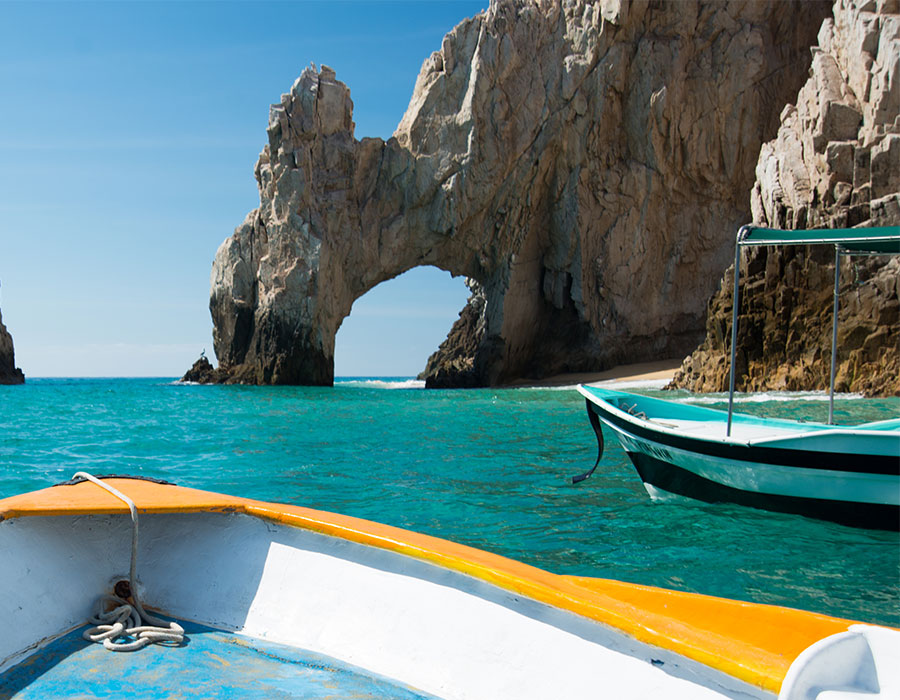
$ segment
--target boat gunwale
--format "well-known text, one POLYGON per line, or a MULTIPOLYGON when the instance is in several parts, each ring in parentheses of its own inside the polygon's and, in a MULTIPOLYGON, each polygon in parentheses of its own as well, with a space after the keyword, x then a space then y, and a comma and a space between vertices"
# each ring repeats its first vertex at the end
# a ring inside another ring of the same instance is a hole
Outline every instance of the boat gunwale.
MULTIPOLYGON (((242 514, 401 554, 476 578, 500 588, 605 625, 643 643, 669 650, 727 675, 776 694, 793 659, 816 640, 847 630, 853 621, 778 606, 746 602, 602 579, 559 575, 505 557, 446 540, 358 518, 284 504, 276 504, 191 489, 115 478, 115 485, 134 499, 140 513, 227 513, 242 514), (673 616, 669 605, 685 607, 692 612, 691 622, 673 616), (728 615, 741 621, 739 633, 727 626, 728 615)), ((53 487, 0 500, 0 521, 39 516, 125 514, 128 508, 109 494, 86 483, 61 488, 53 487)))
MULTIPOLYGON (((703 406, 686 405, 691 412, 702 412, 711 420, 703 421, 689 417, 677 418, 666 416, 642 418, 613 404, 609 399, 613 397, 627 397, 638 400, 633 408, 638 408, 647 415, 641 403, 647 403, 651 405, 674 405, 662 399, 586 385, 577 385, 576 390, 595 405, 603 404, 606 411, 633 425, 676 436, 684 436, 683 427, 665 424, 665 420, 676 420, 688 422, 705 423, 724 426, 726 415, 718 410, 703 406), (608 397, 597 395, 596 390, 613 395, 608 397)), ((716 437, 702 434, 692 434, 690 438, 706 442, 732 444, 739 446, 750 445, 752 440, 723 435, 716 437)), ((799 426, 810 425, 788 419, 774 419, 773 424, 777 427, 788 430, 795 424, 799 426)), ((734 415, 738 423, 743 423, 743 419, 750 419, 747 423, 751 425, 764 424, 757 417, 739 413, 734 415)), ((808 431, 800 430, 803 435, 817 433, 821 430, 813 429, 808 431)))
MULTIPOLYGON (((779 435, 772 438, 830 435, 846 435, 875 436, 884 435, 900 437, 900 425, 895 428, 886 426, 900 420, 895 418, 864 423, 853 426, 822 423, 818 421, 801 421, 784 418, 768 418, 742 413, 733 413, 734 423, 763 426, 767 425, 786 430, 796 428, 796 432, 788 437, 779 435)), ((597 391, 614 395, 633 397, 640 402, 646 401, 652 405, 682 405, 663 399, 584 384, 575 387, 585 397, 595 402, 603 402, 621 417, 637 424, 650 424, 663 430, 667 430, 680 434, 678 429, 670 427, 649 418, 644 420, 614 405, 606 398, 596 393, 597 391)), ((703 412, 711 418, 710 422, 725 425, 728 414, 722 410, 705 406, 697 406, 690 404, 682 404, 693 412, 703 412)), ((743 443, 743 441, 732 436, 722 436, 722 441, 743 443)), ((719 439, 700 436, 699 439, 720 441, 719 439)), ((694 419, 688 417, 676 419, 689 421, 694 419)), ((762 438, 750 438, 749 444, 762 438)))

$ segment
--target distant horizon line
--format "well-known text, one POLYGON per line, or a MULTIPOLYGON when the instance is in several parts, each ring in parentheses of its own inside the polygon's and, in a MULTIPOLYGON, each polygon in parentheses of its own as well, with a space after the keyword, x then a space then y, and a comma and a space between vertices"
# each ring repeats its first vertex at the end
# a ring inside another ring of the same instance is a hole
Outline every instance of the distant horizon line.
MULTIPOLYGON (((31 375, 25 374, 26 383, 28 379, 165 379, 180 380, 180 377, 169 375, 81 375, 31 375)), ((417 379, 417 375, 392 374, 382 375, 366 374, 364 375, 335 375, 334 379, 417 379)))

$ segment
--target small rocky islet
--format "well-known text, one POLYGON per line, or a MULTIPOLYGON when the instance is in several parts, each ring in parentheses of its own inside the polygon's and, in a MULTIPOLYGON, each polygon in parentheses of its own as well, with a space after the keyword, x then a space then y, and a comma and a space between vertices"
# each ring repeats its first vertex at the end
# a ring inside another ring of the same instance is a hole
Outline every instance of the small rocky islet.
POLYGON ((21 369, 15 367, 15 357, 13 340, 2 320, 2 314, 0 314, 0 384, 7 385, 24 383, 25 379, 24 374, 21 369))
MULTIPOLYGON (((270 112, 267 142, 255 167, 261 203, 219 248, 213 266, 210 301, 218 368, 195 366, 195 381, 328 385, 333 381, 334 336, 355 300, 378 284, 418 265, 432 265, 466 277, 472 293, 466 307, 422 375, 428 386, 488 386, 563 373, 601 370, 613 365, 688 355, 675 385, 708 391, 725 388, 723 324, 735 231, 749 221, 784 228, 900 224, 900 121, 897 116, 898 3, 894 0, 787 3, 656 3, 610 0, 559 4, 501 0, 454 28, 422 66, 408 109, 391 139, 355 138, 350 90, 328 66, 307 68, 270 112)), ((821 309, 819 283, 830 278, 829 261, 805 249, 773 252, 762 249, 749 255, 740 358, 744 388, 813 388, 826 382, 831 329, 825 313, 813 313, 799 326, 800 311, 821 309)), ((843 303, 839 387, 871 394, 899 393, 896 263, 854 261, 843 303)))

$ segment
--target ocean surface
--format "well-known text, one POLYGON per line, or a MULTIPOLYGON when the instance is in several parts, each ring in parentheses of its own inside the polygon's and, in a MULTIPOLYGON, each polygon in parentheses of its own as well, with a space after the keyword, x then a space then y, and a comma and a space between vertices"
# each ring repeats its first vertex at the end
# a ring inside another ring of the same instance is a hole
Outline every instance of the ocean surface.
MULTIPOLYGON (((191 487, 345 513, 427 533, 495 552, 559 573, 603 577, 765 603, 779 604, 871 622, 900 625, 900 536, 730 505, 651 502, 624 452, 610 435, 603 461, 593 477, 574 486, 570 478, 593 465, 597 448, 582 399, 573 388, 427 391, 414 379, 339 379, 333 388, 177 385, 172 379, 31 379, 23 386, 0 386, 0 498, 67 480, 77 471, 153 476, 191 487)), ((827 397, 820 394, 765 394, 740 397, 738 410, 772 416, 827 420, 827 397)), ((900 399, 871 400, 846 395, 836 400, 836 421, 852 423, 900 416, 900 399)), ((652 381, 628 390, 724 407, 726 397, 660 391, 652 381)))

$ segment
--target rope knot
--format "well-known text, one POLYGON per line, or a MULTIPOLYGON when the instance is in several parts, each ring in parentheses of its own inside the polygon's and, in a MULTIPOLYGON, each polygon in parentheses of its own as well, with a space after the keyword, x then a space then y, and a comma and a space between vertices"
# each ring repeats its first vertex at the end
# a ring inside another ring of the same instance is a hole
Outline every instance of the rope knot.
POLYGON ((83 638, 89 641, 102 644, 109 651, 133 651, 153 643, 162 643, 167 642, 177 646, 184 641, 184 629, 174 621, 168 622, 147 614, 138 604, 134 605, 116 596, 106 595, 99 597, 97 613, 88 620, 93 626, 83 632, 83 638), (105 604, 112 604, 112 609, 104 610, 105 604), (151 623, 144 626, 142 622, 151 623))

